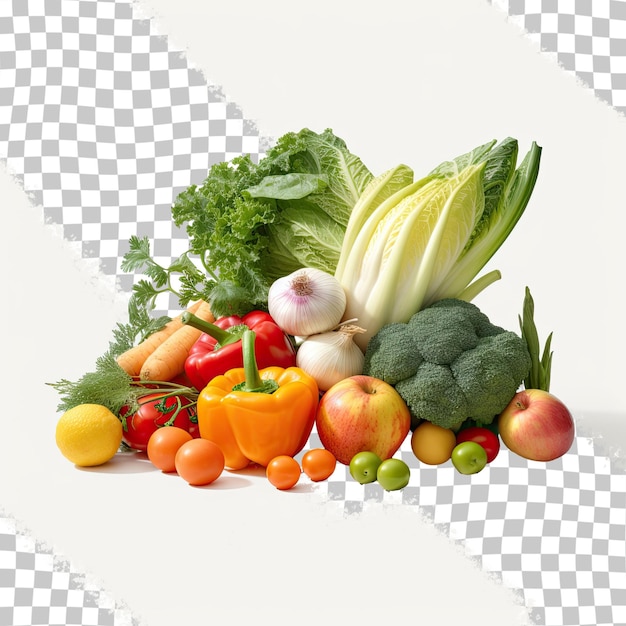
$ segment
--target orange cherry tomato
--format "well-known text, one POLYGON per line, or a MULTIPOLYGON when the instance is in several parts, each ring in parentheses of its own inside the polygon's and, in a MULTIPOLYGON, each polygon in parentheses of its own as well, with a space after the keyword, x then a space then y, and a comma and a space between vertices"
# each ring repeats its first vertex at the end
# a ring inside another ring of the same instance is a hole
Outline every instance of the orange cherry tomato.
POLYGON ((302 458, 302 470, 312 481, 316 482, 323 481, 329 478, 335 470, 337 461, 332 452, 324 448, 317 448, 307 451, 302 458))
POLYGON ((182 445, 194 437, 185 429, 174 426, 165 426, 157 429, 150 437, 147 444, 147 455, 150 461, 159 469, 166 473, 175 471, 175 457, 178 450, 182 445))
POLYGON ((266 475, 270 483, 279 490, 289 490, 297 484, 301 474, 301 469, 297 460, 290 456, 286 455, 280 455, 271 460, 266 469, 266 475))
POLYGON ((223 472, 225 465, 225 457, 219 446, 210 440, 199 438, 194 438, 182 445, 175 454, 175 468, 177 473, 191 485, 196 486, 208 485, 216 480, 223 472))

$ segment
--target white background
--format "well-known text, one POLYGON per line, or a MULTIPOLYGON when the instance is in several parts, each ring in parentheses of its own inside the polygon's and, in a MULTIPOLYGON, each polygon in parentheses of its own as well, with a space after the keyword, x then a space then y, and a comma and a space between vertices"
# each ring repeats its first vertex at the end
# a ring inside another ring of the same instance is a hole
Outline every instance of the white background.
MULTIPOLYGON (((266 136, 276 137, 289 130, 332 128, 375 173, 404 161, 419 174, 489 139, 518 138, 523 153, 534 139, 544 148, 539 180, 525 216, 492 263, 504 276, 475 301, 497 323, 515 330, 526 284, 533 291, 540 334, 554 330, 553 392, 571 407, 582 429, 608 440, 612 455, 626 442, 622 394, 626 338, 623 330, 625 201, 622 179, 626 166, 626 120, 578 84, 484 0, 444 0, 428 3, 358 1, 197 3, 193 0, 143 0, 136 9, 155 19, 155 26, 238 105, 266 136)), ((490 580, 445 537, 409 509, 380 510, 346 520, 306 491, 279 494, 258 475, 225 477, 220 489, 192 489, 143 465, 119 459, 105 471, 79 471, 60 457, 54 445, 56 394, 44 383, 82 375, 107 347, 112 327, 125 316, 125 302, 91 264, 71 253, 54 227, 42 225, 42 215, 5 172, 1 172, 4 214, 0 251, 4 276, 2 318, 6 395, 0 454, 2 507, 85 571, 89 572, 149 626, 244 623, 244 618, 283 624, 341 623, 376 624, 383 620, 494 625, 526 623, 525 613, 512 592, 490 580)))

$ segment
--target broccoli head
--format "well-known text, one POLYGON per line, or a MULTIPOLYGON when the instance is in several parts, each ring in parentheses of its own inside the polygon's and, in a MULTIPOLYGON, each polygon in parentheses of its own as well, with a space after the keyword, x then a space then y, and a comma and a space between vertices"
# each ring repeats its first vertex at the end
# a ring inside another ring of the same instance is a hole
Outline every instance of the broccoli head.
POLYGON ((447 428, 455 427, 467 419, 489 425, 511 400, 530 370, 531 358, 525 341, 517 334, 492 324, 487 316, 474 304, 457 299, 449 298, 437 302, 413 315, 407 323, 393 323, 382 327, 371 339, 366 349, 363 373, 381 379, 395 387, 410 409, 413 429, 422 419, 447 428))

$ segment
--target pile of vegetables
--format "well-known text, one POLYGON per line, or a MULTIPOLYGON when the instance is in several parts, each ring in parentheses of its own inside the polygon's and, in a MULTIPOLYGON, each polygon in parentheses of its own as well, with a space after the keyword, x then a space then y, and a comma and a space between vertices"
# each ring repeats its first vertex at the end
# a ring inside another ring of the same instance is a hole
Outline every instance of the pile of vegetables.
POLYGON ((141 275, 130 296, 127 322, 116 326, 108 350, 79 381, 61 380, 53 385, 60 394, 60 412, 85 403, 102 404, 122 420, 126 447, 147 451, 149 435, 165 426, 181 426, 195 438, 210 439, 220 449, 217 465, 238 470, 253 462, 275 470, 274 457, 292 457, 303 449, 312 430, 320 397, 346 378, 367 374, 393 386, 410 409, 413 431, 423 420, 445 429, 457 429, 465 422, 487 425, 496 419, 522 384, 549 385, 551 335, 540 355, 531 295, 527 289, 520 335, 496 326, 470 300, 500 277, 498 270, 478 275, 507 238, 526 209, 538 175, 541 149, 534 143, 518 165, 518 142, 511 138, 485 144, 440 165, 419 179, 404 163, 375 176, 329 128, 320 134, 305 129, 282 136, 257 164, 247 155, 213 166, 202 185, 193 185, 180 194, 172 207, 172 222, 187 229, 190 248, 167 267, 154 261, 148 239, 131 236, 121 269, 141 275), (162 295, 174 293, 183 312, 173 318, 154 315, 162 295), (145 429, 134 423, 144 412, 149 415, 145 429))

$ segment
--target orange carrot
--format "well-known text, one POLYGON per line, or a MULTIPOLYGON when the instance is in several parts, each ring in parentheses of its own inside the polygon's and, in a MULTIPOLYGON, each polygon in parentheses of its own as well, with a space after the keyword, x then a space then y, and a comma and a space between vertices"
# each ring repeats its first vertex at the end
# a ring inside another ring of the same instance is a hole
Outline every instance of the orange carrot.
MULTIPOLYGON (((184 365, 190 349, 203 332, 189 325, 185 324, 163 342, 144 362, 139 375, 141 380, 170 381, 184 370, 184 365)), ((211 322, 216 321, 207 302, 202 302, 199 308, 195 311, 195 315, 204 321, 211 322)))
MULTIPOLYGON (((131 376, 138 376, 145 361, 149 355, 153 353, 156 348, 183 326, 181 321, 182 313, 175 317, 161 329, 148 336, 145 340, 121 354, 116 359, 119 366, 131 376)), ((192 313, 196 313, 203 301, 198 301, 186 309, 192 313)))

